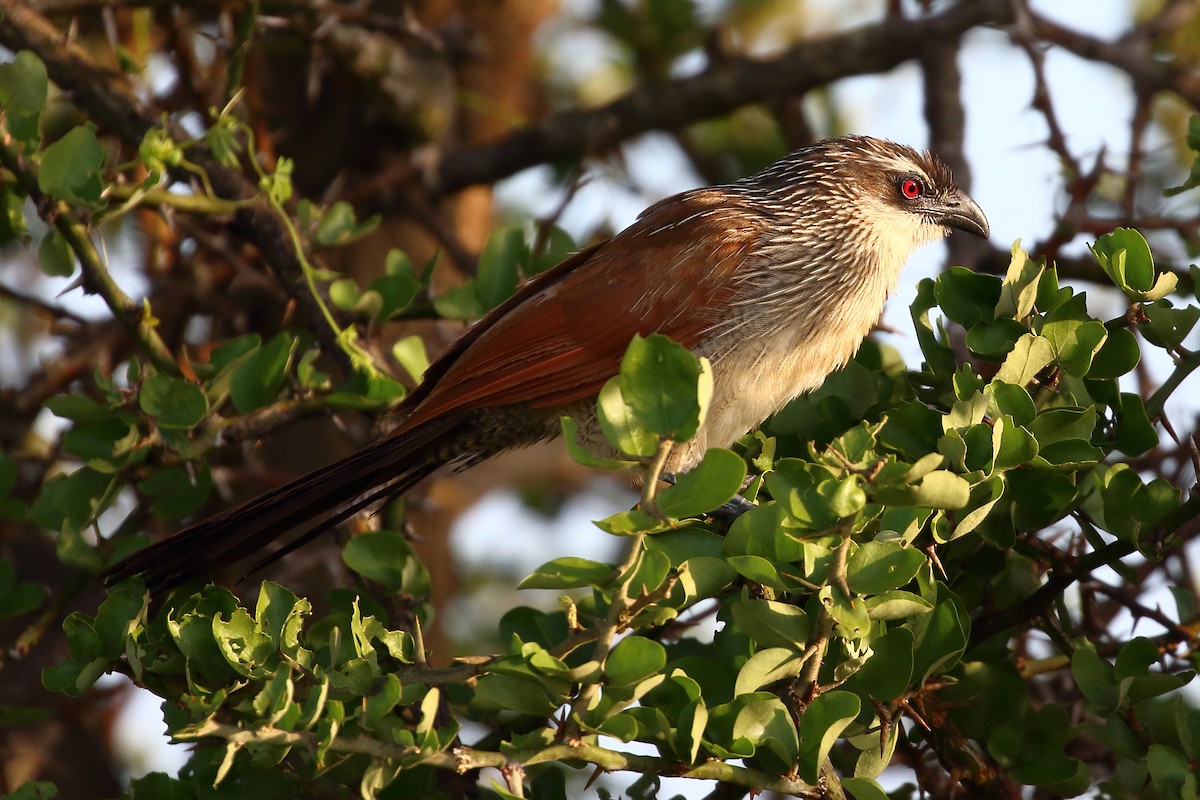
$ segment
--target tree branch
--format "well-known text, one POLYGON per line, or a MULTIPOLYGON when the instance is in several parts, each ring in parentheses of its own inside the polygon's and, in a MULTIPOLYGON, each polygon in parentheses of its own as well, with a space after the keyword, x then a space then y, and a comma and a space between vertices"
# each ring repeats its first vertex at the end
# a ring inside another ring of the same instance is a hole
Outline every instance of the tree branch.
POLYGON ((86 225, 78 220, 64 204, 44 194, 40 188, 34 166, 18 150, 8 132, 0 130, 0 165, 13 174, 23 190, 33 201, 40 215, 46 223, 56 228, 79 260, 82 273, 82 284, 86 291, 100 296, 114 316, 136 341, 146 356, 159 369, 170 374, 178 374, 179 370, 172 354, 147 318, 145 305, 127 296, 113 279, 104 261, 90 239, 86 225))
POLYGON ((789 95, 801 94, 844 77, 885 72, 919 56, 931 41, 953 42, 974 27, 987 24, 1004 25, 1013 19, 1008 0, 979 0, 956 4, 943 13, 920 19, 889 19, 830 36, 801 42, 780 56, 770 59, 736 58, 696 76, 642 86, 598 109, 559 111, 500 140, 448 153, 424 175, 417 176, 408 165, 380 176, 375 184, 379 193, 418 177, 437 190, 448 192, 472 185, 490 183, 541 163, 575 159, 612 148, 623 141, 653 130, 676 128, 733 111, 747 105, 789 95))
MULTIPOLYGON (((159 121, 146 110, 123 75, 111 71, 94 61, 84 50, 72 43, 51 23, 20 0, 0 0, 0 44, 14 51, 25 49, 33 52, 45 63, 50 78, 102 126, 136 148, 148 130, 159 126, 159 121)), ((305 311, 307 321, 325 349, 348 371, 351 367, 349 358, 337 344, 337 333, 327 325, 306 285, 304 274, 283 222, 263 204, 257 202, 242 206, 234 213, 232 228, 256 246, 264 261, 288 292, 305 311)), ((244 201, 258 197, 258 187, 243 174, 220 164, 205 153, 189 151, 188 159, 206 171, 216 195, 224 200, 244 201)), ((185 142, 192 138, 178 124, 168 123, 168 130, 176 142, 185 142)), ((176 177, 186 183, 193 176, 182 171, 176 177)))

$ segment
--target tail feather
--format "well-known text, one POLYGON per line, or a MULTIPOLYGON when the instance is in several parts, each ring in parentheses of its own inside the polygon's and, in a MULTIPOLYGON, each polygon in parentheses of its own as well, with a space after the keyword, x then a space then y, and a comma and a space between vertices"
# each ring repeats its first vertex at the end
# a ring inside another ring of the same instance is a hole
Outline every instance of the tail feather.
POLYGON ((247 575, 253 574, 313 540, 365 509, 378 502, 391 500, 409 490, 417 483, 439 467, 439 463, 429 462, 426 469, 413 469, 347 504, 285 544, 273 550, 253 564, 247 571, 247 575))
POLYGON ((454 442, 461 420, 434 420, 396 437, 385 438, 362 450, 186 528, 129 556, 105 572, 105 582, 112 583, 140 574, 152 593, 158 594, 193 577, 206 575, 262 550, 291 531, 303 529, 298 537, 259 560, 250 570, 255 571, 327 531, 377 501, 404 492, 448 461, 446 445, 454 442))

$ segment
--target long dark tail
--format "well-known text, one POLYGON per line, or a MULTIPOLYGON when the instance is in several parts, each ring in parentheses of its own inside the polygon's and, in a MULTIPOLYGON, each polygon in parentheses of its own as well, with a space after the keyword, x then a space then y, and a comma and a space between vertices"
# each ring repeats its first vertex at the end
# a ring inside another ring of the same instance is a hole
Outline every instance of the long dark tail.
POLYGON ((325 532, 377 501, 397 496, 461 453, 455 452, 462 420, 435 420, 397 436, 385 438, 357 452, 184 529, 124 559, 104 573, 107 584, 140 574, 152 594, 159 594, 194 577, 210 576, 217 570, 263 550, 289 532, 298 531, 298 536, 255 562, 248 572, 256 571, 325 532))

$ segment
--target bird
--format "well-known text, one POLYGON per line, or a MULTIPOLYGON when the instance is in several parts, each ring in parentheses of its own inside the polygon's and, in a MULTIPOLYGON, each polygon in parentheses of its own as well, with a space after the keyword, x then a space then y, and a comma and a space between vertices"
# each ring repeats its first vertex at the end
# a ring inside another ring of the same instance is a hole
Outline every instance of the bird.
POLYGON ((262 552, 291 532, 294 538, 258 559, 250 574, 369 507, 400 495, 440 468, 465 469, 502 452, 558 436, 563 414, 575 417, 583 431, 596 431, 595 401, 635 335, 663 334, 710 361, 714 389, 706 418, 691 440, 676 445, 664 468, 671 474, 694 467, 709 447, 727 447, 794 398, 821 385, 826 376, 847 363, 878 320, 908 258, 918 248, 958 229, 987 239, 990 225, 979 205, 955 183, 950 167, 936 155, 883 139, 854 135, 823 140, 796 150, 754 175, 729 183, 685 191, 652 204, 626 230, 577 252, 529 281, 470 328, 428 367, 421 382, 389 413, 397 422, 389 433, 352 454, 194 524, 123 559, 105 574, 109 584, 140 574, 148 590, 156 594, 262 552))

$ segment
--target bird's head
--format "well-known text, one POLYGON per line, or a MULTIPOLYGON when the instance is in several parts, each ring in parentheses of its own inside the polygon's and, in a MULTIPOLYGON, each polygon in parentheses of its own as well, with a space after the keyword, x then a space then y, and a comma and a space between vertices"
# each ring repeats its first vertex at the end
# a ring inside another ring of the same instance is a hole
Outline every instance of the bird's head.
POLYGON ((956 185, 949 167, 938 156, 888 141, 864 136, 850 136, 828 139, 796 151, 764 171, 743 181, 782 222, 792 245, 842 262, 837 256, 854 256, 850 263, 892 265, 897 270, 918 246, 948 235, 954 228, 987 238, 990 226, 980 206, 956 185))

